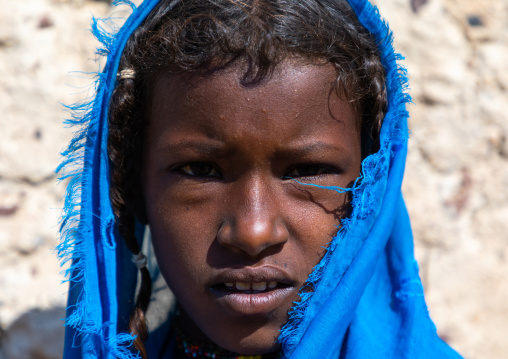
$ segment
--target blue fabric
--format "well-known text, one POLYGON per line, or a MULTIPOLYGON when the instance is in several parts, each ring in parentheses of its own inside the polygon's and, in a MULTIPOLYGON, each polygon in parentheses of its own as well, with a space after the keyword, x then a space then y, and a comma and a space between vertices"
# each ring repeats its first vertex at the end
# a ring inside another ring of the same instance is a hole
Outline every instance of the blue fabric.
MULTIPOLYGON (((460 357, 438 337, 428 314, 413 252, 412 232, 401 192, 408 138, 406 104, 410 99, 406 92, 406 71, 397 64, 399 57, 393 50, 391 33, 376 9, 366 0, 349 0, 361 23, 376 37, 387 74, 388 108, 381 132, 381 149, 363 161, 362 176, 351 189, 353 197, 353 212, 329 246, 323 259, 315 268, 308 280, 316 289, 314 293, 306 293, 290 314, 290 319, 281 332, 279 339, 285 358, 456 358, 460 357)), ((62 240, 58 250, 63 263, 72 262, 67 272, 70 285, 64 358, 135 358, 140 356, 130 350, 133 337, 122 328, 130 306, 125 303, 132 300, 137 272, 128 260, 129 254, 114 228, 114 219, 109 197, 107 142, 107 116, 109 99, 116 83, 116 74, 122 51, 128 38, 159 1, 145 0, 138 9, 128 1, 115 1, 132 5, 133 13, 118 32, 106 21, 93 20, 91 29, 104 46, 98 52, 108 58, 105 67, 97 76, 95 98, 68 108, 75 114, 68 122, 80 128, 65 154, 66 158, 59 168, 63 178, 70 178, 62 223, 62 240)))

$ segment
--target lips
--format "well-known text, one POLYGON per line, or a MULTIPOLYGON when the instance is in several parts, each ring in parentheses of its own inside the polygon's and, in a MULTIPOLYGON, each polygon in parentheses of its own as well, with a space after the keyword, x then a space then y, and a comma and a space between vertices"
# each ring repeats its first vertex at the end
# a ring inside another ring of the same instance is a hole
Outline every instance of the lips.
POLYGON ((214 278, 213 283, 209 288, 212 294, 224 309, 234 315, 267 315, 288 303, 291 305, 296 289, 296 282, 290 278, 289 274, 282 268, 269 265, 258 267, 252 267, 234 268, 223 270, 219 275, 214 278))

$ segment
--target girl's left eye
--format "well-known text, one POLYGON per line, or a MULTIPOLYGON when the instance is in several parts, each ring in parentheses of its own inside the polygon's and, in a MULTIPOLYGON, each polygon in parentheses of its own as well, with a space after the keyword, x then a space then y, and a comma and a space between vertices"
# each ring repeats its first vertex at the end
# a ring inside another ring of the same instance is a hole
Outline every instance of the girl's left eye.
POLYGON ((299 177, 303 177, 320 176, 318 175, 337 173, 337 171, 330 167, 318 164, 303 164, 292 167, 285 177, 292 178, 299 177))
POLYGON ((197 162, 195 163, 188 163, 178 167, 178 170, 189 176, 202 177, 221 177, 219 172, 212 164, 202 163, 197 162))

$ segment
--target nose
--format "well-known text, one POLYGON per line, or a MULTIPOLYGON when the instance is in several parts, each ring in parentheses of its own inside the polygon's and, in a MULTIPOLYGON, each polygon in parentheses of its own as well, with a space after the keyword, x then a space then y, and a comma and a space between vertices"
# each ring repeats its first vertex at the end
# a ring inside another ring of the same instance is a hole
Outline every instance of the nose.
POLYGON ((287 242, 289 238, 289 233, 286 222, 281 212, 282 208, 277 196, 263 180, 258 179, 247 180, 234 186, 227 201, 224 219, 217 233, 217 240, 221 245, 246 254, 251 257, 256 257, 269 248, 274 248, 287 242))

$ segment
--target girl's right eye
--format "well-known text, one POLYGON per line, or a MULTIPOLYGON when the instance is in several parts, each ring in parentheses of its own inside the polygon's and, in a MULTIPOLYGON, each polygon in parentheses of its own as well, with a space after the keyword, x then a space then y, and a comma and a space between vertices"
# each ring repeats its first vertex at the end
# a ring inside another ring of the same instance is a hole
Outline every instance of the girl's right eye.
POLYGON ((340 172, 340 171, 330 166, 318 164, 314 164, 303 164, 297 165, 290 169, 285 177, 286 178, 310 177, 319 176, 329 174, 336 174, 340 172))
POLYGON ((196 162, 194 163, 188 163, 180 166, 175 169, 182 172, 187 175, 197 177, 221 177, 220 173, 215 166, 205 163, 196 162))

